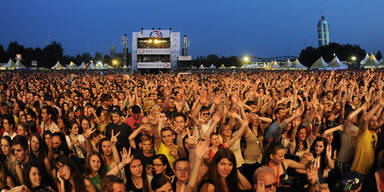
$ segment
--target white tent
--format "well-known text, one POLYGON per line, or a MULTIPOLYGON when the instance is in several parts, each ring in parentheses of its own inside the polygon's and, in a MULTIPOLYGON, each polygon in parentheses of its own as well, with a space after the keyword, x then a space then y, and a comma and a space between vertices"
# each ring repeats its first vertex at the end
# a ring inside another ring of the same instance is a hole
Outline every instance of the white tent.
POLYGON ((215 67, 213 64, 208 68, 212 69, 216 69, 216 65, 215 67))
POLYGON ((302 65, 298 59, 298 58, 291 64, 293 65, 289 66, 289 69, 292 70, 306 70, 307 68, 306 66, 302 65))
POLYGON ((58 70, 65 69, 65 68, 58 60, 57 63, 52 67, 51 68, 51 69, 58 70))
POLYGON ((273 61, 271 66, 271 70, 280 70, 281 68, 281 66, 276 62, 278 61, 273 61))
POLYGON ((227 69, 227 66, 226 68, 224 64, 223 64, 218 68, 221 69, 227 69))
POLYGON ((104 67, 102 63, 101 62, 97 62, 95 66, 95 69, 104 69, 104 67))
POLYGON ((77 65, 73 62, 71 60, 70 64, 68 64, 66 68, 69 69, 77 69, 77 65))
POLYGON ((11 60, 13 59, 9 59, 8 63, 6 63, 3 67, 6 69, 15 69, 16 67, 15 63, 11 60))
POLYGON ((0 63, 0 70, 5 70, 5 67, 4 67, 6 63, 0 63))
POLYGON ((313 63, 311 67, 311 69, 324 70, 327 68, 327 64, 324 60, 323 57, 321 57, 313 63))
POLYGON ((369 57, 368 53, 366 53, 366 56, 360 61, 360 65, 361 63, 362 65, 366 63, 368 61, 369 57))
POLYGON ((348 69, 348 66, 341 62, 337 56, 336 55, 333 59, 328 65, 327 69, 331 70, 344 69, 348 69))
POLYGON ((372 52, 369 56, 368 60, 364 63, 362 63, 362 66, 365 68, 371 68, 372 66, 374 67, 379 63, 376 58, 374 54, 372 52))
POLYGON ((92 62, 88 67, 88 69, 95 69, 95 66, 92 62))
POLYGON ((292 63, 288 58, 286 62, 284 62, 284 63, 281 67, 281 68, 285 69, 289 69, 287 68, 292 65, 292 63))
POLYGON ((202 63, 199 68, 200 69, 205 69, 205 68, 202 63))
POLYGON ((17 60, 15 64, 15 69, 26 69, 26 67, 22 64, 20 60, 17 60))

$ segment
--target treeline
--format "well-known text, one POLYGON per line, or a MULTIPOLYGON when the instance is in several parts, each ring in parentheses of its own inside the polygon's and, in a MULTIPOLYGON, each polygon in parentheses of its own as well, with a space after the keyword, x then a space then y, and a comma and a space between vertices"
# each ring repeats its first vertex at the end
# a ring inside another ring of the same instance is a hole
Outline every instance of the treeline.
POLYGON ((78 54, 75 56, 68 55, 64 55, 64 50, 61 44, 54 41, 43 48, 30 48, 32 47, 27 48, 20 44, 16 41, 8 43, 9 44, 6 50, 1 44, 0 47, 0 63, 7 63, 10 57, 14 61, 17 54, 21 54, 22 58, 22 63, 26 66, 31 66, 32 61, 37 61, 38 67, 51 67, 56 64, 57 61, 59 61, 63 64, 67 64, 71 62, 71 61, 79 65, 83 62, 88 63, 92 60, 95 62, 99 61, 110 64, 112 59, 118 59, 121 63, 122 58, 122 54, 117 54, 116 58, 112 58, 108 55, 104 55, 101 53, 97 52, 93 55, 87 53, 78 54))
MULTIPOLYGON (((325 61, 329 62, 333 59, 335 55, 342 61, 346 61, 350 63, 358 64, 366 55, 366 51, 358 46, 360 45, 342 44, 334 43, 330 43, 329 45, 316 48, 312 47, 308 47, 302 50, 300 54, 299 59, 305 66, 309 67, 318 59, 322 56, 325 61), (353 60, 352 61, 352 57, 354 57, 357 59, 353 60)), ((376 58, 379 60, 382 58, 381 53, 379 50, 376 54, 376 58)))

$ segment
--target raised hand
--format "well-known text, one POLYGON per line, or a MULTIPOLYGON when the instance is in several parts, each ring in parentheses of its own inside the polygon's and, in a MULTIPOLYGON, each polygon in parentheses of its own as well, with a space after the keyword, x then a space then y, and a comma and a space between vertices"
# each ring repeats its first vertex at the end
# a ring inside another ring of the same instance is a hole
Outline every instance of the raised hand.
POLYGON ((196 136, 196 134, 192 135, 191 134, 188 128, 185 130, 187 130, 188 140, 190 146, 193 147, 191 146, 196 146, 198 144, 198 140, 196 136))
POLYGON ((212 117, 212 121, 215 122, 219 122, 221 118, 221 114, 218 112, 216 112, 212 117))
POLYGON ((306 173, 308 182, 312 185, 314 185, 318 180, 318 173, 317 168, 316 168, 313 166, 311 166, 311 167, 307 169, 306 173))
POLYGON ((259 180, 258 180, 256 188, 256 192, 265 192, 265 186, 263 181, 259 180))
POLYGON ((113 129, 111 133, 111 137, 110 141, 112 145, 115 145, 117 143, 118 139, 117 138, 120 134, 120 132, 118 132, 115 136, 114 131, 113 129))
POLYGON ((85 129, 83 135, 86 139, 90 137, 90 135, 96 131, 96 128, 92 128, 88 129, 85 129))
POLYGON ((125 147, 124 147, 122 151, 121 150, 120 154, 122 158, 122 161, 121 162, 125 165, 129 164, 132 160, 133 159, 133 155, 131 155, 131 149, 130 147, 128 153, 125 147))

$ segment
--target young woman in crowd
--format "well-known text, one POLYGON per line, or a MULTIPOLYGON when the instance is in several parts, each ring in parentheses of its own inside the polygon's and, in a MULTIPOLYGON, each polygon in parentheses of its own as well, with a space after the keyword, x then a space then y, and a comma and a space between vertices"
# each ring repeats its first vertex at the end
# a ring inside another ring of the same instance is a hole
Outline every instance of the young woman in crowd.
POLYGON ((85 139, 83 135, 81 134, 79 134, 79 126, 77 122, 75 121, 70 124, 70 125, 66 136, 65 136, 69 149, 74 153, 80 158, 84 159, 86 156, 85 143, 85 139))
POLYGON ((31 135, 30 144, 30 154, 32 158, 37 160, 38 161, 43 165, 44 165, 47 172, 47 173, 51 173, 51 165, 48 158, 48 149, 46 145, 44 144, 43 140, 38 133, 34 133, 31 135))
POLYGON ((100 190, 100 184, 101 180, 105 175, 106 171, 105 170, 105 165, 100 154, 96 152, 89 154, 88 155, 86 159, 85 172, 84 176, 91 182, 96 189, 97 192, 101 191, 100 190))
POLYGON ((8 172, 14 181, 14 182, 16 185, 20 184, 21 178, 19 178, 17 172, 18 172, 22 171, 20 170, 17 171, 16 163, 17 163, 15 155, 12 152, 12 141, 10 137, 8 136, 3 136, 0 141, 1 143, 1 151, 0 149, 1 154, 0 155, 4 161, 0 164, 4 164, 7 172, 8 172))
POLYGON ((150 186, 151 179, 152 177, 147 175, 142 163, 142 160, 136 156, 133 156, 133 158, 126 170, 127 176, 126 174, 127 182, 127 188, 132 191, 135 192, 149 192, 151 191, 150 186))
POLYGON ((265 152, 264 154, 263 161, 263 165, 269 166, 269 167, 273 169, 275 174, 277 183, 277 187, 288 187, 286 184, 288 178, 287 169, 289 168, 300 169, 305 170, 307 161, 309 161, 313 159, 313 157, 305 157, 307 158, 305 162, 299 163, 293 160, 289 159, 285 159, 285 156, 287 152, 287 149, 283 147, 280 143, 272 143, 265 152))
POLYGON ((31 164, 24 168, 23 173, 24 183, 27 188, 32 192, 42 191, 47 192, 54 192, 54 190, 49 186, 42 185, 42 177, 41 172, 38 165, 33 164, 31 164))
POLYGON ((328 176, 329 171, 334 168, 334 162, 331 156, 332 152, 327 150, 326 148, 327 144, 327 140, 326 139, 321 137, 317 137, 311 147, 311 152, 314 158, 314 162, 313 163, 315 168, 317 168, 319 177, 319 182, 322 183, 325 181, 328 176))
POLYGON ((105 110, 103 109, 100 114, 99 121, 97 123, 97 128, 101 133, 105 134, 106 130, 106 126, 111 122, 110 114, 109 114, 108 110, 105 110))
POLYGON ((112 135, 111 141, 107 138, 102 139, 100 142, 99 148, 99 152, 101 156, 105 166, 106 172, 107 172, 113 167, 117 165, 120 161, 120 159, 116 146, 117 139, 115 138, 119 135, 112 135))
POLYGON ((169 179, 167 180, 173 181, 174 175, 172 168, 171 168, 169 163, 168 160, 165 155, 161 154, 159 154, 155 156, 153 160, 153 167, 154 177, 157 175, 163 175, 167 177, 169 179))
POLYGON ((56 158, 57 181, 57 186, 58 192, 65 192, 69 191, 82 192, 96 192, 96 190, 93 184, 80 173, 78 168, 70 158, 63 156, 60 157, 56 158))
POLYGON ((218 151, 209 165, 208 171, 200 183, 199 187, 199 191, 204 192, 212 192, 216 191, 229 192, 237 192, 241 190, 247 190, 251 189, 251 185, 247 179, 236 169, 236 160, 235 156, 231 150, 227 148, 223 148, 218 151))

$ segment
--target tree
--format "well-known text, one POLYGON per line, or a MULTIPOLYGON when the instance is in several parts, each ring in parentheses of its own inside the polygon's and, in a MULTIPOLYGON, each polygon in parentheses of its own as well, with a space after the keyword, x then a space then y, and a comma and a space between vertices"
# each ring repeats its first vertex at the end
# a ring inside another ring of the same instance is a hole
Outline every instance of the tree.
POLYGON ((217 65, 219 58, 218 56, 214 54, 211 54, 207 56, 207 64, 206 62, 204 66, 206 67, 210 67, 213 63, 213 65, 217 65))
POLYGON ((0 62, 3 63, 7 62, 6 53, 3 46, 1 44, 0 47, 0 62))
POLYGON ((92 61, 92 58, 90 54, 91 53, 86 52, 88 53, 84 53, 81 55, 82 61, 82 62, 89 63, 90 61, 91 59, 92 61))
POLYGON ((104 63, 106 63, 110 65, 111 64, 111 60, 110 56, 106 54, 105 56, 104 54, 104 63))
POLYGON ((380 50, 375 54, 377 55, 375 55, 377 60, 380 61, 382 59, 382 55, 380 50))
POLYGON ((63 53, 64 51, 61 44, 54 41, 52 43, 48 45, 43 49, 43 53, 44 57, 42 65, 46 67, 51 68, 59 59, 63 57, 63 53))
POLYGON ((305 66, 309 67, 320 57, 318 53, 317 49, 310 46, 305 49, 301 51, 299 58, 299 59, 305 66))
POLYGON ((7 56, 8 58, 12 58, 14 61, 14 59, 16 56, 16 54, 22 54, 23 56, 24 52, 24 46, 18 44, 17 41, 12 41, 14 42, 10 42, 7 49, 7 56))
POLYGON ((102 53, 98 52, 95 53, 94 62, 97 63, 95 62, 99 61, 103 62, 103 57, 102 53))

